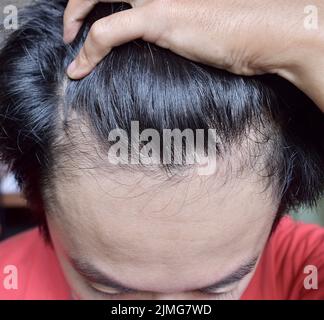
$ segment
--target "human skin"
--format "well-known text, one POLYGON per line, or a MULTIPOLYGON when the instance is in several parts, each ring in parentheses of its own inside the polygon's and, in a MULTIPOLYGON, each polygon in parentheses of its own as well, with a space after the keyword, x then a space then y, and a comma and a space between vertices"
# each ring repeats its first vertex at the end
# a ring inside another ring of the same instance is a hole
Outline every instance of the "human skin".
POLYGON ((260 192, 259 185, 249 179, 231 181, 226 187, 220 187, 216 180, 204 181, 196 176, 174 185, 157 183, 155 179, 139 173, 130 174, 120 171, 117 178, 127 180, 127 187, 116 181, 117 175, 113 177, 83 174, 71 184, 63 183, 58 191, 58 201, 61 212, 52 212, 47 216, 53 243, 74 296, 84 299, 182 299, 239 299, 252 277, 254 270, 241 280, 225 287, 220 288, 208 294, 202 294, 199 289, 209 286, 221 280, 247 262, 260 257, 271 229, 276 210, 276 204, 267 192, 260 192), (138 290, 139 292, 110 296, 105 293, 117 294, 121 291, 92 281, 88 281, 74 267, 70 262, 70 258, 82 260, 95 266, 103 273, 128 287, 138 290))
POLYGON ((70 285, 73 296, 82 299, 239 299, 253 276, 255 269, 254 265, 242 278, 229 284, 203 292, 200 290, 223 280, 242 266, 254 260, 258 261, 269 237, 279 204, 279 200, 274 185, 266 189, 267 181, 261 167, 257 170, 247 167, 242 170, 243 161, 238 161, 237 157, 217 161, 217 168, 214 174, 207 176, 199 175, 197 169, 187 169, 180 175, 168 176, 159 169, 148 172, 144 170, 128 169, 115 166, 109 169, 106 165, 96 165, 89 168, 83 165, 82 169, 78 169, 82 161, 76 156, 71 164, 64 162, 64 168, 59 166, 53 182, 46 210, 51 239, 65 275, 70 285), (102 273, 136 292, 124 292, 109 285, 101 285, 98 280, 89 280, 73 261, 79 260, 83 266, 91 264, 102 273))
MULTIPOLYGON (((189 59, 225 69, 231 72, 244 75, 271 73, 277 74, 290 81, 302 90, 324 111, 324 28, 321 24, 324 20, 324 3, 320 0, 315 0, 311 3, 317 8, 319 25, 315 30, 306 29, 304 23, 307 16, 304 10, 310 4, 308 0, 275 0, 269 1, 259 0, 127 0, 134 8, 111 15, 96 22, 91 29, 84 46, 75 61, 68 70, 68 75, 75 80, 86 76, 104 56, 108 54, 112 48, 126 42, 139 38, 171 50, 189 59)), ((98 1, 70 0, 65 13, 64 22, 65 27, 64 38, 66 42, 71 42, 76 35, 85 17, 97 2, 121 2, 113 0, 98 1)))
MULTIPOLYGON (((249 260, 260 257, 270 233, 278 204, 274 190, 266 189, 255 170, 245 171, 244 177, 225 174, 224 165, 218 163, 221 171, 206 179, 194 174, 184 180, 159 180, 142 172, 132 172, 117 170, 112 173, 80 169, 72 179, 62 179, 55 191, 57 205, 48 210, 48 222, 53 243, 74 296, 83 299, 239 299, 253 276, 254 268, 244 278, 229 286, 204 294, 199 290, 221 280, 249 260), (70 262, 72 256, 87 263, 91 263, 104 274, 137 291, 130 293, 123 293, 111 287, 86 280, 70 262)), ((134 39, 140 38, 171 50, 190 59, 241 74, 249 75, 265 73, 276 73, 291 81, 305 92, 324 110, 323 93, 320 88, 323 81, 320 71, 323 60, 324 45, 322 29, 311 31, 304 29, 304 7, 308 5, 308 1, 267 1, 251 0, 246 1, 149 0, 145 1, 129 1, 134 9, 114 14, 95 23, 90 32, 86 42, 69 74, 71 78, 78 79, 86 76, 105 55, 114 47, 134 39)), ((97 1, 83 1, 71 0, 65 14, 65 42, 72 41, 80 27, 83 19, 97 1)), ((324 9, 320 1, 315 1, 321 13, 324 9)))

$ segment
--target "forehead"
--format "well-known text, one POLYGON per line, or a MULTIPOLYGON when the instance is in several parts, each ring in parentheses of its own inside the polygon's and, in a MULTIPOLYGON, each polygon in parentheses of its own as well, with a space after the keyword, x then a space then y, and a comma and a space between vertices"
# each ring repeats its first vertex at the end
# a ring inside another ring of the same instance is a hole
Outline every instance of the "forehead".
POLYGON ((59 240, 67 253, 80 258, 86 257, 101 270, 109 270, 109 274, 130 279, 136 288, 145 283, 159 279, 162 284, 166 277, 179 281, 179 275, 185 279, 190 279, 194 269, 196 279, 205 279, 207 274, 215 276, 215 271, 220 276, 228 273, 228 266, 238 266, 261 251, 270 230, 277 205, 271 196, 271 192, 263 192, 257 177, 236 178, 224 180, 211 177, 201 177, 194 175, 176 181, 157 178, 137 171, 128 171, 120 169, 111 174, 94 172, 90 174, 84 172, 68 182, 64 182, 55 192, 59 206, 48 215, 56 229, 59 240))

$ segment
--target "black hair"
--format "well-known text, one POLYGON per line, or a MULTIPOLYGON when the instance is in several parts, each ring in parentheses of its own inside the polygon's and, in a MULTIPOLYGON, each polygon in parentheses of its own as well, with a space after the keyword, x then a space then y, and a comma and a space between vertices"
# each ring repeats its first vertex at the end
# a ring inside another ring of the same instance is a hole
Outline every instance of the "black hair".
POLYGON ((187 60, 169 51, 139 40, 115 48, 96 68, 89 76, 79 81, 72 81, 67 78, 65 70, 80 48, 93 22, 102 17, 130 7, 124 4, 99 4, 88 17, 77 38, 70 46, 63 43, 63 15, 67 0, 40 1, 25 10, 19 20, 20 28, 12 33, 2 47, 0 54, 0 147, 2 160, 10 166, 40 219, 40 223, 45 225, 42 198, 43 190, 55 174, 53 168, 62 153, 69 153, 72 146, 59 140, 69 129, 68 115, 73 111, 88 121, 91 132, 97 137, 98 144, 107 144, 107 134, 114 128, 121 128, 129 132, 131 120, 138 120, 142 129, 151 128, 161 131, 166 128, 193 129, 204 129, 215 128, 223 147, 218 150, 228 150, 228 146, 238 144, 248 137, 248 133, 252 130, 262 137, 262 146, 258 148, 263 158, 266 177, 270 179, 280 200, 279 213, 305 204, 313 204, 323 194, 324 178, 324 116, 309 98, 291 84, 275 75, 248 77, 240 76, 187 60))

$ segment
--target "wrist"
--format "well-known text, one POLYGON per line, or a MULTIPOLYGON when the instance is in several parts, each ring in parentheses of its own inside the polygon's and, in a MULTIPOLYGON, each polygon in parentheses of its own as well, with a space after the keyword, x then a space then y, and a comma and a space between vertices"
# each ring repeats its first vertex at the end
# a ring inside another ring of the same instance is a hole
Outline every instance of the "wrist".
POLYGON ((295 46, 285 52, 282 57, 278 59, 278 63, 273 65, 273 67, 268 72, 277 74, 291 82, 306 94, 317 104, 320 109, 324 112, 324 30, 317 29, 319 30, 306 31, 304 34, 304 38, 297 41, 295 46))

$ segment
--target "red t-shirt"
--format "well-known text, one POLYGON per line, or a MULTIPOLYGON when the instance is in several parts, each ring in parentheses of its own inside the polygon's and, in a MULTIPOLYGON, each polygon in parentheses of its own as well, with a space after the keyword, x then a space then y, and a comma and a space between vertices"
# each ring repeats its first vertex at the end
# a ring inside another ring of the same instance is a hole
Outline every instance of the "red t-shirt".
MULTIPOLYGON (((248 287, 242 296, 242 300, 251 299, 324 299, 324 228, 312 225, 295 222, 289 217, 285 217, 281 221, 265 247, 263 254, 256 271, 248 287), (304 281, 310 274, 304 271, 306 266, 311 266, 309 270, 314 277, 311 283, 318 278, 318 289, 305 289, 304 281), (317 274, 313 272, 316 268, 317 274)), ((59 265, 56 255, 52 248, 45 244, 37 229, 33 229, 0 243, 0 299, 58 299, 63 300, 71 298, 70 290, 59 265), (5 278, 9 275, 4 273, 5 267, 12 265, 17 268, 18 274, 17 289, 6 289, 4 284, 5 278)))

